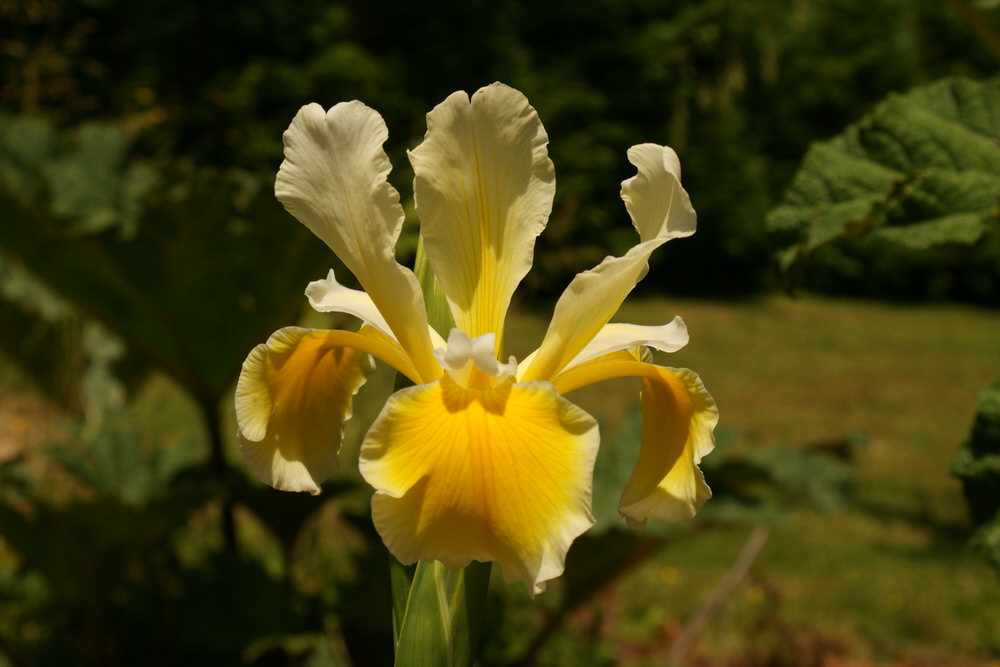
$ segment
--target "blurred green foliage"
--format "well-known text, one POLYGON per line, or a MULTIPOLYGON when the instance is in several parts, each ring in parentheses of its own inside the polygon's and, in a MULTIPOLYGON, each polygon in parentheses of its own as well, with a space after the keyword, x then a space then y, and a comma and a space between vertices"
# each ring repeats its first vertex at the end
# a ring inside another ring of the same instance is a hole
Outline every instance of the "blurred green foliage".
POLYGON ((52 116, 59 126, 74 126, 98 118, 120 123, 135 140, 135 152, 157 161, 187 157, 200 166, 237 167, 272 175, 280 158, 280 135, 300 105, 312 101, 327 105, 358 98, 384 114, 390 129, 389 151, 397 171, 392 177, 406 200, 411 180, 403 152, 424 133, 423 115, 453 90, 473 90, 498 78, 522 90, 538 109, 548 131, 559 181, 554 218, 538 247, 538 263, 528 288, 544 297, 556 293, 573 273, 631 245, 632 233, 618 196, 618 182, 629 175, 625 148, 648 140, 677 147, 701 223, 698 234, 681 251, 671 246, 654 256, 652 275, 641 288, 674 293, 746 293, 774 283, 763 215, 774 204, 811 141, 831 135, 859 117, 890 91, 902 91, 945 75, 989 76, 996 72, 995 9, 977 11, 962 0, 896 0, 874 3, 858 0, 776 3, 736 0, 597 0, 538 3, 504 0, 482 5, 440 0, 414 5, 365 0, 283 2, 264 0, 230 6, 101 0, 70 3, 34 0, 0 6, 8 36, 0 62, 0 103, 14 111, 52 116))
POLYGON ((294 496, 267 498, 240 478, 210 478, 189 449, 165 448, 162 434, 138 432, 118 415, 117 425, 86 441, 86 451, 65 447, 47 452, 54 467, 41 474, 18 458, 0 465, 0 528, 7 556, 16 558, 13 568, 3 567, 0 587, 0 664, 25 665, 79 664, 83 665, 272 664, 276 648, 282 664, 292 664, 295 653, 310 653, 322 641, 319 599, 293 588, 258 554, 222 549, 186 534, 218 510, 216 487, 224 483, 245 508, 263 507, 257 515, 280 541, 297 539, 305 521, 325 502, 337 502, 337 488, 324 500, 294 496), (69 498, 54 496, 47 488, 57 481, 69 498), (297 652, 289 636, 313 641, 297 652))
POLYGON ((124 161, 129 140, 116 125, 88 124, 63 136, 44 119, 0 116, 0 210, 6 223, 0 227, 0 246, 40 281, 125 341, 127 348, 168 373, 213 411, 233 381, 245 352, 282 321, 294 320, 301 306, 289 298, 319 269, 322 249, 300 227, 287 224, 266 180, 244 171, 192 166, 189 162, 174 162, 157 169, 145 163, 124 161))
POLYGON ((1000 572, 1000 383, 981 392, 979 399, 978 411, 969 439, 959 450, 953 464, 953 473, 962 480, 964 493, 975 528, 973 541, 1000 572))

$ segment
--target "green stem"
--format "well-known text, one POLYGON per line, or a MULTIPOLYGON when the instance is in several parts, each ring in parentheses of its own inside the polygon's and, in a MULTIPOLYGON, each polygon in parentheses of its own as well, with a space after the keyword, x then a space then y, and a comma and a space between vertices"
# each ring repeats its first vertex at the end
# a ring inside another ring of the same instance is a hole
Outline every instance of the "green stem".
MULTIPOLYGON (((426 665, 438 665, 449 667, 471 667, 474 661, 486 606, 491 563, 474 562, 462 569, 447 569, 439 562, 420 562, 416 567, 395 634, 396 640, 395 667, 422 667, 426 665)), ((397 595, 396 582, 403 584, 409 572, 400 564, 394 571, 394 603, 402 602, 402 590, 397 595)), ((394 604, 394 620, 396 615, 396 605, 394 604)))
POLYGON ((414 271, 421 285, 429 324, 446 339, 451 329, 456 325, 445 295, 440 283, 431 269, 424 246, 422 237, 418 242, 415 261, 414 271))

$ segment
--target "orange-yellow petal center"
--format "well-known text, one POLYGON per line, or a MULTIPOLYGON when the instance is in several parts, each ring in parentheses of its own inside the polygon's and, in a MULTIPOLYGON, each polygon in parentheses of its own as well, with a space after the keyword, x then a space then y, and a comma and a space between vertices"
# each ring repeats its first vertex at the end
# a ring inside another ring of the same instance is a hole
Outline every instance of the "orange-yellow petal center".
POLYGON ((373 519, 388 548, 402 563, 439 560, 449 567, 463 566, 474 560, 499 562, 506 579, 523 581, 536 593, 544 581, 561 574, 565 554, 573 539, 593 524, 590 509, 592 471, 598 443, 597 423, 590 416, 558 395, 550 383, 514 383, 509 379, 495 386, 461 386, 447 373, 439 382, 400 391, 392 397, 366 437, 361 454, 361 473, 377 492, 373 500, 373 519))

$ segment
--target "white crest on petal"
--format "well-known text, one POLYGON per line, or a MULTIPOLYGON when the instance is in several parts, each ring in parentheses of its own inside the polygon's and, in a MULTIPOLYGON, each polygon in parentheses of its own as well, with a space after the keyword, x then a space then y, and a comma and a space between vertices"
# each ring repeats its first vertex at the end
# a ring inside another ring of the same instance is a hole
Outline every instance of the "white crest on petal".
POLYGON ((517 361, 512 355, 506 363, 501 363, 496 359, 494 351, 495 333, 484 334, 472 339, 458 328, 452 328, 445 349, 435 349, 434 354, 443 369, 461 386, 467 386, 474 367, 490 378, 491 385, 494 386, 517 374, 517 361))

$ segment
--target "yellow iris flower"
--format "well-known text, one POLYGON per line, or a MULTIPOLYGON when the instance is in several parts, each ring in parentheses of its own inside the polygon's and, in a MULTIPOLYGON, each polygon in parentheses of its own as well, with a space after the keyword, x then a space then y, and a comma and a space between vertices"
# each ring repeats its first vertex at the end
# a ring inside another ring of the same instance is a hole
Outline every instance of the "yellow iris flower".
POLYGON ((374 489, 373 522, 391 553, 402 563, 439 560, 448 567, 466 566, 473 560, 498 562, 507 581, 522 581, 536 594, 561 573, 570 543, 593 524, 590 490, 599 437, 596 420, 564 397, 565 393, 600 380, 628 376, 641 378, 644 427, 639 459, 618 508, 630 526, 690 518, 711 495, 697 464, 714 447, 715 404, 695 372, 650 364, 649 348, 671 352, 686 344, 688 336, 680 317, 661 327, 608 322, 646 270, 650 254, 668 240, 693 234, 697 217, 680 182, 680 164, 673 149, 648 143, 631 147, 627 157, 639 172, 622 183, 622 197, 640 241, 622 257, 609 257, 574 279, 558 301, 541 346, 525 359, 501 361, 504 320, 513 292, 531 266, 534 243, 551 211, 555 186, 545 130, 524 94, 497 82, 471 95, 455 92, 428 114, 426 139, 409 155, 415 173, 414 194, 426 256, 446 297, 456 326, 445 341, 429 324, 417 275, 397 262, 393 251, 405 216, 396 191, 387 180, 391 165, 382 147, 388 135, 382 116, 359 102, 340 103, 326 112, 316 103, 301 108, 284 135, 284 159, 276 180, 275 194, 289 212, 326 243, 355 276, 365 291, 340 286, 333 273, 309 285, 305 294, 316 311, 354 314, 363 324, 358 332, 284 328, 248 354, 235 393, 241 450, 250 469, 265 482, 281 490, 319 492, 321 483, 335 473, 344 422, 350 417, 352 399, 371 369, 371 356, 389 364, 415 384, 392 394, 364 439, 359 472, 374 489))

